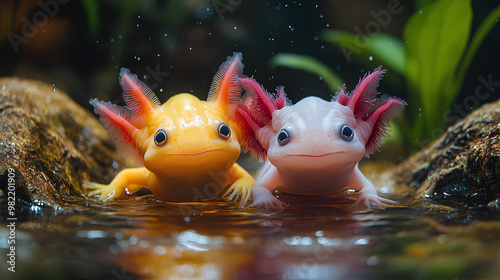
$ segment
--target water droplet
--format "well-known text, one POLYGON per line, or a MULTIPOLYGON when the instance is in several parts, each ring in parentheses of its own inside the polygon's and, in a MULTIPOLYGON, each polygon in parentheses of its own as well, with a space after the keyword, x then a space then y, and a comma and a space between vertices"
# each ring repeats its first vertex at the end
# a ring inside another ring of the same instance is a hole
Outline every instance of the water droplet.
POLYGON ((330 26, 330 24, 326 24, 326 27, 329 28, 330 26))
POLYGON ((233 27, 235 31, 237 28, 236 26, 233 27))
POLYGON ((55 84, 52 84, 52 88, 53 86, 52 90, 55 94, 56 90, 55 84))
POLYGON ((119 247, 115 245, 111 245, 109 248, 110 252, 113 254, 118 254, 120 251, 119 247))
POLYGON ((129 243, 132 245, 138 244, 137 243, 137 237, 133 236, 132 235, 129 239, 129 243))
POLYGON ((139 15, 136 17, 139 19, 142 17, 139 15))
POLYGON ((373 56, 369 56, 369 60, 372 61, 373 61, 373 56))
POLYGON ((379 264, 380 261, 378 256, 374 255, 376 256, 373 256, 369 257, 366 261, 367 265, 371 266, 375 266, 375 265, 379 264))
POLYGON ((320 14, 319 17, 322 18, 324 17, 323 14, 320 14))
POLYGON ((112 43, 116 40, 113 38, 111 38, 110 41, 112 43))
POLYGON ((121 39, 124 37, 121 35, 119 35, 118 38, 121 39))
POLYGON ((153 252, 157 255, 165 255, 167 252, 166 248, 160 245, 158 245, 154 247, 153 252))
POLYGON ((419 13, 422 14, 422 11, 420 9, 419 13))
POLYGON ((4 85, 6 84, 2 85, 2 90, 4 91, 6 89, 6 85, 4 85))
POLYGON ((314 38, 314 41, 318 41, 319 39, 319 37, 318 36, 314 36, 313 40, 314 38))
POLYGON ((162 92, 163 92, 163 88, 160 88, 159 91, 162 92))

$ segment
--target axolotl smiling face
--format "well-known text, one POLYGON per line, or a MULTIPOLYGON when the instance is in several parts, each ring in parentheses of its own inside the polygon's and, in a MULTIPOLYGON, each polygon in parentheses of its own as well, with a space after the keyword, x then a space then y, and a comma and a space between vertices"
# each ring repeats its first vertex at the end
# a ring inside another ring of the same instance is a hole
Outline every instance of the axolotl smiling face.
POLYGON ((144 155, 144 165, 150 170, 156 173, 175 177, 194 172, 201 173, 226 169, 228 164, 232 165, 240 155, 239 132, 230 119, 218 108, 211 103, 202 101, 190 94, 180 94, 171 98, 157 110, 145 132, 138 131, 138 148, 144 155), (143 141, 139 140, 144 137, 143 141))
POLYGON ((259 132, 266 135, 257 135, 267 147, 267 155, 270 162, 279 169, 288 171, 301 172, 332 170, 342 170, 346 168, 353 168, 365 154, 366 135, 370 129, 368 123, 358 122, 350 109, 335 102, 328 102, 316 97, 307 97, 293 106, 286 106, 282 109, 274 112, 272 118, 272 131, 264 129, 259 132))

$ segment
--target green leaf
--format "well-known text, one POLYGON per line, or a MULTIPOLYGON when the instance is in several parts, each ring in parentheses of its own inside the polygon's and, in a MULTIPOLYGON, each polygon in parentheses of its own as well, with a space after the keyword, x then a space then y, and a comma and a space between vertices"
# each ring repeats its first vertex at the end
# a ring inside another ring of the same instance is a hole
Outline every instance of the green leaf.
POLYGON ((470 0, 439 0, 426 6, 412 15, 405 27, 404 36, 406 43, 407 58, 406 65, 406 76, 412 93, 418 95, 426 122, 427 132, 430 136, 432 129, 444 125, 444 120, 441 115, 444 110, 449 107, 459 92, 454 85, 457 69, 465 51, 469 39, 472 16, 470 0))
POLYGON ((99 20, 97 8, 98 5, 96 0, 88 0, 86 1, 82 1, 82 5, 84 6, 84 10, 86 14, 87 18, 87 22, 89 29, 89 33, 90 33, 92 37, 96 38, 98 34, 99 26, 99 20))
POLYGON ((323 30, 321 34, 322 39, 331 43, 338 45, 342 50, 349 63, 350 57, 353 53, 361 54, 364 60, 371 56, 389 68, 401 74, 404 74, 405 64, 405 51, 403 43, 398 39, 387 34, 382 33, 375 36, 362 36, 339 30, 323 30))
POLYGON ((344 83, 341 77, 334 71, 330 69, 325 65, 316 59, 310 56, 304 55, 285 53, 281 53, 272 57, 269 63, 272 68, 280 66, 306 71, 321 77, 331 92, 335 92, 338 91, 338 87, 344 83))

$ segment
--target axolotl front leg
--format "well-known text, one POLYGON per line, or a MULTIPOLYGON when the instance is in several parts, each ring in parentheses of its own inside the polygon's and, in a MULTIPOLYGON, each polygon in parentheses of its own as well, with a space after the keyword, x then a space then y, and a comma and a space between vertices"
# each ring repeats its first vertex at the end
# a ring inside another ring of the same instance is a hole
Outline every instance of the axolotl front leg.
POLYGON ((241 196, 239 207, 244 207, 246 203, 249 199, 252 192, 252 188, 255 183, 255 179, 244 169, 239 165, 235 163, 230 168, 227 173, 229 177, 228 180, 231 185, 230 187, 223 196, 226 201, 230 201, 232 200, 237 201, 241 196))
POLYGON ((348 188, 359 191, 359 195, 357 201, 350 207, 355 208, 359 206, 363 205, 368 208, 372 208, 377 205, 388 205, 396 203, 391 200, 383 198, 377 195, 377 191, 375 187, 362 173, 359 169, 357 164, 356 165, 352 179, 348 186, 348 188))
POLYGON ((141 168, 131 168, 125 169, 119 172, 109 185, 107 185, 86 181, 84 181, 84 188, 91 190, 93 190, 87 195, 92 196, 99 195, 99 200, 104 201, 117 198, 123 197, 128 194, 133 193, 145 186, 149 186, 151 178, 151 172, 142 166, 141 168))
POLYGON ((253 202, 251 206, 253 207, 271 209, 276 209, 283 210, 286 204, 282 202, 270 192, 280 186, 281 184, 277 170, 268 160, 266 162, 259 174, 257 178, 257 182, 252 189, 252 198, 253 202))

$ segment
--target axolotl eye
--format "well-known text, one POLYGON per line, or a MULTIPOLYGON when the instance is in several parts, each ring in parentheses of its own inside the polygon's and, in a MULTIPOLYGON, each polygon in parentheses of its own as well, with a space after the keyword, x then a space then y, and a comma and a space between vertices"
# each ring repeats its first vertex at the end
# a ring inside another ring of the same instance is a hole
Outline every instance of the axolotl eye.
POLYGON ((168 137, 166 131, 163 129, 158 129, 155 134, 154 136, 154 140, 155 144, 159 147, 161 147, 167 143, 168 137))
POLYGON ((290 135, 286 129, 281 129, 278 134, 277 139, 279 145, 282 146, 286 145, 289 141, 290 139, 290 135))
POLYGON ((354 137, 354 131, 352 127, 348 124, 343 124, 341 127, 340 131, 340 135, 343 140, 348 141, 352 141, 354 137))
POLYGON ((231 131, 230 127, 226 124, 225 123, 221 123, 218 127, 218 134, 222 139, 227 140, 229 139, 231 135, 231 131))

